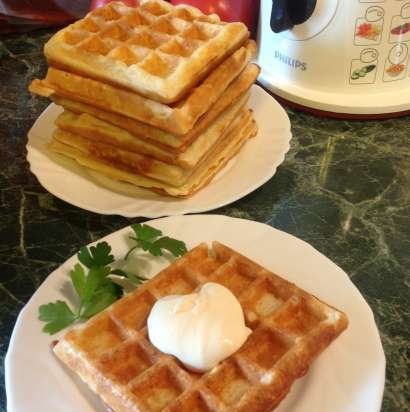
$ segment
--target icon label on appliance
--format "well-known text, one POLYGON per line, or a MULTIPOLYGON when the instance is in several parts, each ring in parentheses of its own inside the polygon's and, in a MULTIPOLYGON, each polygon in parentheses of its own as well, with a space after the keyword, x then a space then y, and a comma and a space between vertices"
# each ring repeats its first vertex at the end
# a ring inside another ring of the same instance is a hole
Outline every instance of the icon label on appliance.
POLYGON ((372 48, 363 49, 360 55, 360 59, 356 59, 352 60, 350 72, 350 84, 356 85, 361 84, 371 84, 375 83, 376 79, 378 60, 379 55, 377 50, 372 48))
POLYGON ((306 71, 307 69, 307 63, 291 57, 282 53, 282 52, 276 50, 274 56, 276 60, 278 60, 283 63, 288 65, 288 66, 292 67, 297 70, 306 71))
POLYGON ((403 42, 410 42, 410 2, 403 5, 401 10, 401 14, 393 17, 390 28, 390 32, 389 41, 390 43, 403 42))
POLYGON ((354 41, 354 44, 359 46, 370 45, 375 45, 380 44, 383 30, 385 12, 383 8, 379 6, 370 6, 366 11, 364 18, 358 18, 356 21, 354 41))
POLYGON ((388 82, 399 80, 405 78, 408 65, 409 52, 407 44, 399 43, 390 50, 387 60, 386 60, 383 78, 383 81, 388 82))

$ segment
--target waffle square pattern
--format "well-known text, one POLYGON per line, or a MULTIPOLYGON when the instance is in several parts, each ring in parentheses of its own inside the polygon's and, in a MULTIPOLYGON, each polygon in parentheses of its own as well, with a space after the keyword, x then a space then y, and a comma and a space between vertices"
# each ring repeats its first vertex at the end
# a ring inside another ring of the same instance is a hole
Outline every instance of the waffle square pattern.
POLYGON ((84 324, 69 331, 54 349, 57 356, 83 379, 114 412, 195 412, 239 411, 244 412, 268 412, 275 408, 288 393, 294 381, 305 374, 314 359, 346 328, 348 323, 346 315, 231 249, 215 241, 210 249, 206 244, 201 244, 173 263, 145 284, 84 324), (175 358, 160 352, 148 340, 146 320, 155 300, 168 295, 190 293, 209 281, 222 284, 233 292, 243 308, 246 324, 252 331, 248 339, 238 351, 221 362, 209 372, 201 374, 190 372, 175 358))
POLYGON ((58 32, 45 46, 45 53, 50 65, 64 68, 81 75, 106 82, 135 92, 161 102, 170 103, 179 100, 225 58, 245 42, 249 35, 247 28, 243 23, 222 23, 217 15, 205 15, 196 8, 184 5, 173 6, 163 0, 142 0, 138 8, 128 7, 120 2, 114 2, 90 12, 86 17, 58 32))

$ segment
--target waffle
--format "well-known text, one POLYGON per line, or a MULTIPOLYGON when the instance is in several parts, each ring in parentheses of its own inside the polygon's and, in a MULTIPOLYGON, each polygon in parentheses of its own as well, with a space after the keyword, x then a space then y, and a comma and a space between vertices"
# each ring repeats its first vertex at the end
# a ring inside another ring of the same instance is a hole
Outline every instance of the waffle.
POLYGON ((57 104, 72 112, 79 114, 85 113, 112 124, 121 128, 141 139, 146 140, 165 150, 169 153, 184 152, 196 137, 205 131, 219 115, 236 101, 249 89, 256 79, 259 73, 259 68, 253 64, 249 64, 243 71, 227 88, 217 101, 213 105, 196 123, 191 131, 184 135, 175 135, 130 118, 103 110, 96 107, 72 100, 56 95, 52 95, 52 100, 57 104))
POLYGON ((114 2, 91 12, 84 18, 58 32, 46 44, 44 50, 50 66, 63 67, 70 71, 127 89, 164 103, 170 103, 180 100, 183 95, 198 83, 227 56, 245 42, 250 34, 243 23, 222 23, 215 14, 206 16, 197 9, 189 6, 173 6, 163 0, 146 0, 137 8, 128 7, 119 2, 114 2))
POLYGON ((132 92, 62 70, 50 66, 45 80, 35 80, 30 84, 29 91, 48 97, 54 94, 94 106, 107 111, 123 115, 140 121, 174 134, 186 134, 191 130, 198 119, 211 108, 214 103, 221 97, 228 86, 243 70, 247 65, 255 52, 256 46, 253 41, 249 41, 246 46, 240 48, 213 70, 199 86, 191 90, 189 95, 183 100, 174 105, 168 105, 151 100, 132 92))
POLYGON ((257 127, 250 114, 248 114, 220 141, 213 148, 193 171, 189 176, 185 183, 177 187, 175 186, 175 182, 167 183, 119 168, 114 166, 107 161, 103 161, 88 153, 82 151, 77 148, 63 143, 54 138, 50 144, 50 149, 55 152, 69 157, 77 161, 79 164, 97 172, 94 177, 99 183, 114 191, 119 191, 128 195, 135 195, 140 196, 141 192, 135 189, 136 187, 148 189, 157 193, 177 197, 184 197, 191 196, 211 181, 217 172, 222 169, 225 165, 241 148, 247 139, 255 135, 257 131, 257 127), (131 183, 125 184, 121 182, 131 183))
POLYGON ((63 143, 66 139, 70 144, 70 140, 77 141, 90 152, 94 153, 100 158, 108 158, 121 163, 130 168, 140 168, 145 170, 150 168, 150 158, 172 165, 188 170, 192 170, 207 152, 225 133, 234 119, 239 114, 250 94, 246 94, 224 113, 217 118, 183 153, 175 153, 139 138, 120 128, 86 114, 77 115, 68 111, 63 112, 56 120, 57 127, 66 133, 58 132, 64 134, 63 143))
MULTIPOLYGON (((79 150, 87 156, 106 163, 117 169, 135 173, 161 181, 177 187, 183 185, 192 173, 195 168, 200 166, 199 155, 192 168, 184 169, 179 166, 167 163, 157 160, 152 157, 133 152, 118 149, 112 146, 95 143, 81 136, 77 135, 57 129, 54 134, 54 139, 79 150)), ((239 114, 237 118, 226 127, 226 131, 220 136, 216 136, 215 140, 219 139, 222 141, 229 136, 232 131, 235 130, 249 118, 248 110, 243 109, 243 112, 239 114)), ((221 143, 207 149, 206 156, 201 156, 203 163, 207 158, 211 158, 221 143)))
POLYGON ((69 331, 54 349, 57 356, 83 379, 114 412, 185 412, 200 411, 209 412, 229 411, 244 412, 268 412, 275 408, 288 393, 294 381, 305 374, 314 359, 347 327, 347 317, 341 312, 326 304, 221 243, 214 242, 210 250, 206 244, 201 244, 173 263, 152 279, 84 324, 69 331), (245 344, 235 353, 223 361, 208 373, 198 374, 187 371, 178 360, 160 352, 149 342, 146 325, 146 320, 151 308, 157 299, 172 294, 189 294, 208 281, 220 283, 230 289, 238 299, 243 309, 247 326, 251 328, 252 332, 245 344))

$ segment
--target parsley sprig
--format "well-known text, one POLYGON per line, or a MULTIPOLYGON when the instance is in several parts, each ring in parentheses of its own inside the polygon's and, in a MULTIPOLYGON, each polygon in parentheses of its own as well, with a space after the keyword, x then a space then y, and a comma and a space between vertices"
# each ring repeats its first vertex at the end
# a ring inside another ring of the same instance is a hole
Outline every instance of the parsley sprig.
POLYGON ((79 299, 79 303, 76 308, 71 309, 66 302, 60 300, 40 306, 39 311, 39 319, 46 322, 43 331, 47 333, 53 334, 68 326, 78 320, 85 320, 109 306, 111 304, 121 296, 121 290, 108 276, 112 271, 110 264, 114 262, 114 258, 111 252, 111 248, 107 242, 100 242, 96 246, 86 247, 82 247, 77 254, 77 258, 83 264, 77 263, 70 272, 70 277, 75 290, 79 299))
MULTIPOLYGON (((42 330, 47 333, 53 334, 78 321, 86 320, 105 309, 122 296, 122 288, 112 280, 108 275, 118 275, 126 278, 136 287, 145 281, 145 277, 111 266, 115 261, 111 247, 107 242, 101 242, 94 246, 81 248, 77 254, 78 262, 70 272, 70 277, 79 302, 78 306, 72 309, 62 299, 39 306, 39 320, 46 322, 42 330)), ((161 231, 148 225, 140 224, 135 224, 131 226, 136 236, 129 237, 137 243, 127 253, 125 259, 129 257, 132 252, 140 248, 154 256, 162 256, 164 249, 176 257, 182 256, 187 250, 184 242, 162 235, 161 231)))

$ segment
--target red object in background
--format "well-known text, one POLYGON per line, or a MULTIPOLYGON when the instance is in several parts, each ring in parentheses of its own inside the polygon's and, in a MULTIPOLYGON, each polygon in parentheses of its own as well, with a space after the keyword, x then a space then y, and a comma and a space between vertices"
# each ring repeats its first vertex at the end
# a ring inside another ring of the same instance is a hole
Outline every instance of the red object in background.
POLYGON ((65 22, 82 17, 86 12, 89 6, 89 0, 13 0, 0 0, 0 14, 12 18, 24 19, 34 21, 48 22, 52 24, 65 22))
POLYGON ((90 0, 0 0, 0 33, 8 33, 26 31, 41 27, 54 26, 59 26, 67 24, 83 16, 88 11, 90 0))
MULTIPOLYGON (((90 10, 101 7, 109 3, 114 0, 93 0, 91 1, 90 10)), ((121 1, 128 6, 134 7, 138 6, 138 0, 119 0, 121 1)))
POLYGON ((246 24, 250 31, 254 33, 256 30, 257 17, 259 12, 259 0, 171 0, 171 4, 188 4, 196 7, 206 14, 216 13, 224 21, 228 22, 241 21, 246 24))

